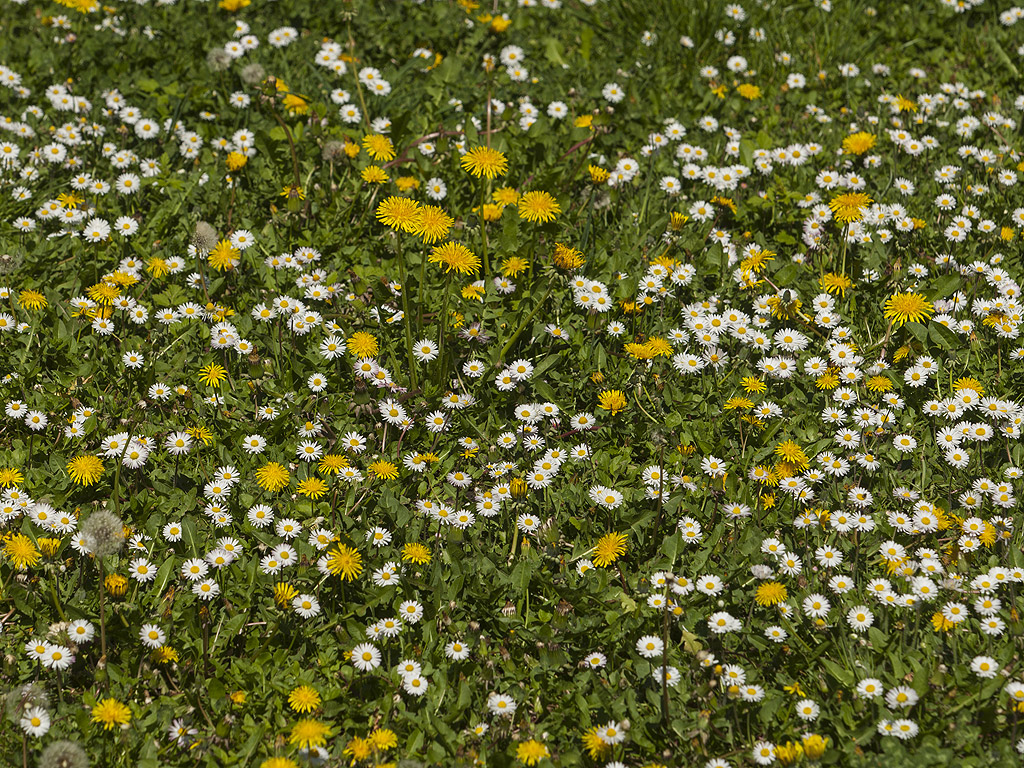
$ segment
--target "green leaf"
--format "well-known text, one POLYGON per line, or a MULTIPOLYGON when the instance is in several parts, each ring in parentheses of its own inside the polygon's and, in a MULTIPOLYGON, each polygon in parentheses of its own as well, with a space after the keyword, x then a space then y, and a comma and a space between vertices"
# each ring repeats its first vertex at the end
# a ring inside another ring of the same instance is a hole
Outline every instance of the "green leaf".
POLYGON ((593 28, 586 26, 581 30, 580 37, 580 55, 589 65, 591 52, 591 46, 594 35, 593 28))
POLYGON ((931 322, 928 326, 928 332, 932 342, 941 348, 950 351, 959 349, 961 346, 961 340, 948 328, 940 323, 931 322))
POLYGON ((569 68, 563 57, 564 48, 561 42, 556 37, 548 37, 544 39, 545 51, 545 56, 550 63, 555 64, 563 68, 569 68))
POLYGON ((923 344, 927 344, 928 336, 928 330, 926 326, 914 321, 906 322, 905 328, 923 344))
POLYGON ((820 661, 829 673, 837 680, 845 686, 849 687, 854 685, 856 681, 853 670, 842 666, 835 662, 823 657, 820 661))
POLYGON ((929 301, 945 298, 961 288, 963 284, 962 278, 957 274, 949 274, 938 278, 932 283, 931 290, 928 295, 929 301))

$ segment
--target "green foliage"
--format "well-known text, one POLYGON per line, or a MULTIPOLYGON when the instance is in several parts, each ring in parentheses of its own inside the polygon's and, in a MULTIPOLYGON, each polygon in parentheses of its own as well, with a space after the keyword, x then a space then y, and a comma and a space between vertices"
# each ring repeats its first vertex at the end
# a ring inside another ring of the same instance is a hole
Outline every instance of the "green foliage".
POLYGON ((483 765, 546 765, 734 765, 791 760, 784 746, 826 737, 821 765, 1016 765, 1019 710, 1007 685, 1019 679, 1021 533, 1014 519, 1020 450, 1020 143, 1016 19, 1008 3, 847 3, 599 0, 595 3, 264 1, 39 2, 1 8, 0 247, 0 485, 0 631, 3 763, 46 766, 42 749, 62 738, 80 742, 96 766, 483 765), (480 269, 438 265, 431 242, 381 222, 390 197, 441 206, 454 222, 444 237, 480 257, 480 269), (100 559, 85 550, 78 525, 105 508, 125 522, 126 546, 100 559), (509 167, 491 180, 465 171, 467 149, 498 150, 509 167), (907 707, 857 689, 867 677, 919 699, 907 707), (836 197, 858 188, 871 197, 844 227, 836 197), (551 208, 532 223, 517 202, 525 192, 547 192, 551 208), (780 606, 758 604, 758 585, 774 579, 788 590, 780 606), (103 700, 124 702, 131 714, 103 728, 103 700), (395 156, 372 159, 367 135, 388 135, 395 156), (592 730, 609 726, 626 738, 597 750, 592 730), (102 471, 83 483, 80 456, 102 456, 102 471), (288 472, 276 491, 259 472, 274 461, 288 472), (288 700, 304 684, 320 698, 305 711, 288 700), (49 715, 50 729, 21 720, 37 704, 49 715), (842 147, 857 132, 876 139, 863 153, 842 147), (957 604, 968 618, 944 629, 941 614, 957 604), (962 461, 944 441, 943 426, 956 426, 962 461), (166 635, 160 649, 146 646, 150 624, 166 635), (200 247, 203 221, 223 245, 200 247), (971 668, 991 656, 992 676, 971 668))

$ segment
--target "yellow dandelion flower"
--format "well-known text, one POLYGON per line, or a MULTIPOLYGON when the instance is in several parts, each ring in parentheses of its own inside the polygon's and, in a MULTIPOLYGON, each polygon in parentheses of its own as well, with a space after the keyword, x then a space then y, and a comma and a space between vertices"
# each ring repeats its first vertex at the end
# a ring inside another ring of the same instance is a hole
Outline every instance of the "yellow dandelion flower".
POLYGON ((298 594, 297 589, 292 585, 285 582, 280 582, 274 585, 273 597, 276 604, 281 608, 286 608, 298 594))
POLYGON ((448 242, 439 246, 435 246, 428 257, 430 263, 443 265, 446 273, 454 271, 460 274, 473 274, 480 268, 480 259, 467 247, 458 243, 448 242))
POLYGON ((283 103, 284 107, 292 114, 297 115, 303 115, 308 113, 309 109, 309 104, 306 98, 300 95, 288 93, 284 98, 283 103))
POLYGON ((860 155, 864 154, 874 147, 876 143, 876 135, 867 132, 861 131, 852 134, 844 138, 842 142, 843 151, 847 154, 860 155))
POLYGON ((328 552, 326 566, 328 571, 333 575, 339 576, 344 581, 353 581, 360 575, 363 569, 361 554, 352 547, 339 543, 336 548, 328 552))
POLYGON ((613 416, 625 408, 627 403, 626 399, 622 392, 618 390, 605 390, 600 393, 598 400, 598 407, 602 409, 610 411, 613 416))
POLYGON ((312 711, 321 705, 321 698, 319 694, 315 689, 308 685, 301 685, 292 690, 289 695, 288 702, 292 710, 301 714, 312 711))
POLYGON ((216 388, 227 378, 227 372, 224 367, 216 363, 210 363, 200 369, 199 376, 199 381, 203 384, 216 388))
POLYGON ((759 377, 753 376, 748 376, 741 379, 741 385, 746 393, 750 394, 754 393, 759 394, 763 394, 767 389, 766 385, 759 377))
POLYGON ((748 83, 743 83, 736 88, 736 92, 744 98, 750 101, 758 99, 761 95, 761 90, 759 86, 748 83))
POLYGON ((902 94, 898 95, 893 103, 897 108, 898 112, 910 111, 915 112, 917 111, 917 105, 913 100, 906 98, 902 94))
POLYGON ((668 357, 672 355, 672 348, 667 340, 653 335, 646 340, 645 345, 654 357, 661 356, 668 357))
POLYGON ((910 321, 919 322, 926 321, 934 312, 934 307, 923 295, 911 292, 894 293, 886 300, 884 310, 884 317, 892 322, 894 326, 901 327, 910 321))
POLYGON ((41 556, 31 538, 21 533, 16 533, 8 536, 4 544, 4 553, 17 570, 24 570, 37 564, 41 556))
POLYGON ((441 208, 433 205, 424 205, 419 210, 419 219, 409 232, 421 238, 424 243, 433 244, 445 238, 448 234, 455 220, 441 208))
POLYGON ((553 261, 557 267, 566 271, 571 271, 579 268, 585 264, 586 259, 582 252, 576 249, 561 243, 556 243, 553 261))
POLYGON ((46 307, 48 303, 44 295, 38 291, 26 289, 20 292, 19 297, 19 302, 21 306, 29 310, 36 311, 46 307))
POLYGON ((835 374, 830 372, 822 375, 815 379, 815 385, 818 390, 832 390, 839 386, 839 377, 835 374))
POLYGON ((723 406, 723 409, 727 411, 734 410, 751 410, 754 406, 754 402, 747 398, 735 396, 728 399, 723 406))
POLYGON ((526 271, 529 265, 525 258, 517 256, 512 256, 503 260, 501 264, 501 271, 503 276, 513 278, 526 271))
POLYGON ((874 201, 868 195, 860 192, 848 192, 837 195, 828 203, 836 220, 844 224, 860 220, 864 214, 864 210, 874 201))
POLYGON ((234 172, 239 170, 247 164, 249 158, 245 154, 233 151, 228 154, 225 161, 226 166, 228 170, 234 172))
POLYGON ((684 225, 690 220, 689 216, 683 214, 672 210, 670 213, 670 219, 669 224, 671 230, 677 232, 682 230, 684 225))
POLYGON ((483 301, 483 297, 485 290, 483 286, 471 284, 461 288, 461 296, 465 299, 470 300, 483 301))
POLYGON ((382 459, 378 459, 373 462, 367 467, 367 471, 377 480, 395 480, 399 475, 399 471, 397 466, 392 462, 382 459))
POLYGON ((326 724, 316 720, 308 719, 301 719, 293 726, 288 739, 290 744, 301 749, 308 749, 312 747, 320 747, 326 744, 326 740, 330 733, 330 727, 326 724))
POLYGON ((21 471, 17 468, 5 467, 0 467, 0 487, 6 488, 14 486, 21 486, 24 482, 24 477, 21 471))
POLYGON ((241 256, 241 251, 233 246, 228 240, 221 240, 210 252, 208 256, 208 262, 216 271, 229 271, 239 264, 241 256))
POLYGON ((317 477, 310 477, 300 482, 296 489, 299 494, 313 500, 319 499, 326 495, 327 489, 326 483, 321 479, 317 477))
POLYGON ((288 485, 290 480, 290 474, 286 467, 277 462, 268 462, 257 470, 256 474, 257 482, 262 489, 272 492, 276 492, 282 489, 288 485))
POLYGON ((107 592, 113 596, 120 597, 126 595, 128 584, 128 580, 125 576, 118 574, 110 574, 104 580, 104 585, 107 592))
POLYGON ((119 297, 121 292, 118 286, 106 282, 102 282, 94 285, 87 289, 86 293, 88 297, 99 304, 106 306, 110 305, 115 299, 119 297))
POLYGON ((160 278, 165 277, 169 272, 169 267, 165 259, 157 257, 153 257, 148 260, 146 270, 155 277, 160 278))
POLYGON ((378 729, 369 734, 369 739, 377 751, 386 751, 395 748, 398 743, 397 735, 389 729, 378 729))
POLYGON ((518 211, 520 218, 536 223, 547 223, 553 221, 561 211, 559 204, 552 195, 545 191, 532 191, 524 194, 518 202, 518 211))
POLYGON ((550 753, 545 744, 534 739, 531 739, 527 741, 519 743, 517 749, 517 759, 524 764, 528 766, 534 766, 543 758, 549 757, 550 753))
POLYGON ((73 482, 78 485, 88 486, 96 483, 103 474, 104 468, 102 461, 95 455, 83 454, 75 457, 67 463, 66 468, 73 482))
POLYGON ((394 159, 396 155, 392 141, 389 137, 377 134, 364 135, 363 146, 371 157, 376 161, 381 161, 388 162, 394 159))
POLYGON ((784 744, 778 744, 775 748, 775 756, 783 766, 791 765, 798 761, 803 755, 803 748, 801 744, 788 741, 784 744))
POLYGON ((495 203, 503 206, 508 205, 516 205, 521 197, 516 189, 506 186, 498 189, 492 192, 492 198, 495 203))
POLYGON ((820 760, 823 756, 828 747, 829 738, 816 734, 805 734, 802 738, 802 744, 804 752, 808 759, 812 761, 820 760))
POLYGON ((974 389, 980 396, 985 394, 985 388, 979 380, 973 377, 959 377, 953 384, 953 390, 958 392, 964 389, 974 389))
POLYGON ((350 353, 358 357, 375 357, 379 352, 379 345, 377 339, 370 333, 360 331, 355 333, 345 342, 350 353))
POLYGON ((809 463, 808 457, 800 446, 794 440, 786 440, 778 445, 773 453, 790 464, 796 465, 802 469, 807 467, 809 463))
POLYGON ((195 439, 201 441, 204 446, 209 446, 213 441, 213 434, 205 425, 197 425, 186 430, 187 433, 195 439))
POLYGON ((821 288, 830 294, 838 294, 845 298, 845 291, 852 287, 852 281, 850 277, 844 274, 832 273, 830 272, 823 275, 819 280, 819 284, 821 288))
POLYGON ((376 212, 376 218, 391 229, 412 233, 418 225, 421 215, 420 206, 418 202, 409 198, 396 196, 389 196, 379 203, 376 212))
POLYGON ((159 664, 164 664, 175 663, 179 661, 179 653, 171 646, 164 645, 159 648, 154 650, 151 656, 152 660, 159 664))
POLYGON ((506 156, 501 152, 486 146, 479 146, 467 151, 461 158, 461 164, 463 168, 477 178, 484 177, 491 180, 497 176, 506 174, 508 164, 506 156))
POLYGON ((755 602, 762 607, 774 606, 787 600, 788 594, 786 587, 781 583, 773 581, 761 583, 757 588, 755 595, 755 602))
POLYGON ((408 176, 400 176, 395 180, 395 184, 401 192, 407 192, 414 189, 419 189, 420 185, 419 180, 414 177, 408 176))
POLYGON ((627 538, 625 534, 621 533, 610 533, 601 537, 595 545, 593 561, 596 566, 601 567, 606 567, 616 561, 626 553, 626 546, 627 538))
POLYGON ((44 556, 51 558, 55 556, 63 541, 59 538, 49 537, 38 538, 38 544, 40 549, 44 556))
POLYGON ((877 375, 868 378, 865 383, 868 390, 874 393, 883 393, 892 389, 893 383, 891 379, 883 375, 877 375))
POLYGON ((57 196, 58 201, 64 209, 76 209, 80 203, 84 202, 84 198, 76 193, 72 192, 73 193, 62 193, 57 196))
POLYGON ((583 744, 585 749, 593 760, 597 760, 610 754, 612 750, 612 745, 602 741, 598 734, 598 727, 594 726, 585 732, 582 737, 583 744))
POLYGON ((355 737, 348 742, 343 752, 344 755, 351 757, 353 766, 357 762, 367 759, 371 754, 373 747, 373 742, 369 739, 364 739, 359 737, 355 737))
POLYGON ((110 698, 106 698, 97 702, 91 709, 92 722, 102 724, 105 730, 111 730, 119 726, 127 725, 131 718, 131 712, 128 706, 118 700, 110 698))
POLYGON ((402 559, 407 562, 412 562, 419 565, 426 564, 430 562, 432 556, 428 548, 424 545, 414 541, 403 546, 402 551, 402 559))
POLYGON ((345 456, 336 454, 327 454, 322 457, 317 467, 321 473, 327 475, 332 474, 336 475, 343 469, 351 465, 345 456))
POLYGON ((370 165, 363 169, 360 174, 362 180, 368 183, 379 184, 386 183, 389 179, 387 174, 381 167, 374 165, 370 165))

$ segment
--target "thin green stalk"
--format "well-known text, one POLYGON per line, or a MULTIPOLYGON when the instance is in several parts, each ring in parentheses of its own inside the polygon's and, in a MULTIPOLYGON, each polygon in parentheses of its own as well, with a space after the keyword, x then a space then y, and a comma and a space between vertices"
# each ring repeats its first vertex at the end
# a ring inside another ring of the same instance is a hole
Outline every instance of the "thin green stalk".
POLYGON ((410 380, 410 389, 415 391, 418 387, 418 382, 413 347, 408 295, 409 291, 405 265, 401 245, 401 235, 396 232, 396 251, 400 274, 403 311, 403 319, 410 380))
MULTIPOLYGON (((446 273, 444 281, 443 296, 441 316, 441 328, 439 342, 439 353, 438 357, 440 364, 440 370, 443 372, 447 371, 445 364, 445 339, 447 331, 448 314, 450 283, 450 278, 446 273)), ((447 375, 442 372, 442 376, 447 375)))
POLYGON ((484 213, 487 196, 487 190, 486 186, 481 186, 481 199, 479 213, 479 220, 481 229, 482 245, 482 257, 484 280, 490 277, 488 253, 488 244, 486 230, 486 222, 484 217, 484 213))
POLYGON ((97 558, 97 562, 99 571, 99 603, 101 646, 101 658, 106 659, 106 644, 105 621, 105 587, 104 572, 102 558, 97 558))

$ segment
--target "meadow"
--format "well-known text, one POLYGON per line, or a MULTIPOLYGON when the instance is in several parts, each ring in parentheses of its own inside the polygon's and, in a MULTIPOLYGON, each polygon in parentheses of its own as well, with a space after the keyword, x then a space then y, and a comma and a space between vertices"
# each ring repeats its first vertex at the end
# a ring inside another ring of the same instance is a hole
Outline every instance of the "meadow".
POLYGON ((1024 481, 1021 275, 1024 11, 1007 0, 325 0, 0 0, 0 765, 24 768, 555 766, 634 768, 782 766, 1016 766, 1024 759, 1023 554, 1016 485, 1024 481))

